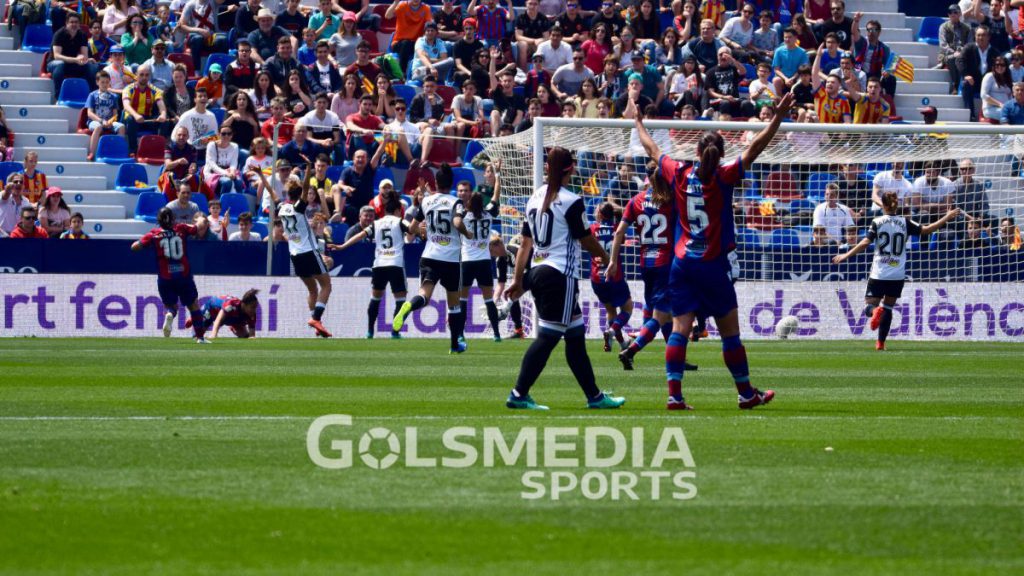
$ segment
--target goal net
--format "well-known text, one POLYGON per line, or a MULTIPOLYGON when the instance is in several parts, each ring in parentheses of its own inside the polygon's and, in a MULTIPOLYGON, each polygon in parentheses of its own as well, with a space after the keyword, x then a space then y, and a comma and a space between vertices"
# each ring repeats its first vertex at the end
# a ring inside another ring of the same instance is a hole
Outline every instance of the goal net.
MULTIPOLYGON (((737 285, 743 329, 748 336, 772 336, 780 318, 793 315, 801 321, 796 336, 823 338, 870 338, 862 311, 864 290, 875 246, 847 262, 836 266, 831 259, 865 236, 872 219, 881 213, 872 196, 889 190, 898 193, 903 213, 923 224, 935 221, 955 206, 966 213, 941 231, 892 247, 907 253, 907 283, 895 314, 893 334, 906 339, 983 339, 1024 340, 1024 258, 1019 219, 1024 200, 1021 158, 1024 154, 1024 129, 975 125, 901 125, 841 126, 787 122, 736 188, 732 210, 736 227, 737 285)), ((620 207, 645 187, 653 161, 645 155, 630 121, 543 118, 528 132, 481 142, 487 157, 502 159, 502 231, 507 242, 520 228, 525 203, 534 189, 544 183, 542 150, 558 145, 573 151, 578 168, 569 187, 584 198, 590 222, 605 201, 620 207)), ((645 123, 663 153, 680 160, 694 160, 697 141, 705 130, 719 130, 727 145, 724 161, 739 156, 763 124, 697 121, 649 121, 645 123)), ((639 311, 644 295, 638 279, 637 235, 630 229, 622 260, 639 311)), ((591 335, 600 330, 600 305, 583 281, 583 301, 591 335)), ((589 261, 585 258, 579 277, 589 278, 589 261)), ((634 313, 632 326, 640 324, 640 312, 634 313)))

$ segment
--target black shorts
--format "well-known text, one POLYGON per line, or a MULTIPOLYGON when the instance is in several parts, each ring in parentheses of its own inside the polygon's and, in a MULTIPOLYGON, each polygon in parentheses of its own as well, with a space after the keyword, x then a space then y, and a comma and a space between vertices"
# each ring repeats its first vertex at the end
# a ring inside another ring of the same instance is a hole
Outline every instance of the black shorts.
POLYGON ((420 261, 420 279, 421 283, 431 282, 432 283, 440 283, 448 292, 456 292, 461 290, 461 268, 459 262, 447 262, 423 257, 420 261))
POLYGON ((583 314, 579 303, 577 279, 567 276, 547 265, 534 267, 525 275, 524 288, 532 292, 539 319, 546 322, 569 325, 573 318, 583 314))
POLYGON ((887 296, 897 298, 901 297, 905 282, 904 280, 889 280, 869 279, 865 295, 869 298, 881 298, 887 296))
POLYGON ((319 252, 315 251, 310 251, 291 256, 291 260, 297 277, 303 278, 314 277, 322 274, 326 274, 329 272, 319 252))
POLYGON ((407 291, 405 272, 403 268, 398 266, 384 266, 372 268, 371 286, 373 290, 384 290, 387 285, 390 284, 392 293, 398 293, 407 291))
POLYGON ((494 283, 491 260, 476 260, 476 261, 461 262, 462 284, 463 288, 471 287, 475 281, 479 287, 493 287, 494 283))

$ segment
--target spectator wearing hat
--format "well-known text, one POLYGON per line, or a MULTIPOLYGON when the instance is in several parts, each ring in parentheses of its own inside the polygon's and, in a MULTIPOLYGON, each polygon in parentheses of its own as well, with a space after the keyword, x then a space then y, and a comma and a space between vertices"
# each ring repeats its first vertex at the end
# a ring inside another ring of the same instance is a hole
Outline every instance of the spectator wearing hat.
POLYGON ((195 88, 202 88, 206 90, 209 99, 208 108, 214 108, 224 107, 224 93, 223 70, 220 64, 215 63, 210 65, 206 75, 199 79, 195 88))
POLYGON ((91 89, 95 89, 95 74, 100 68, 97 62, 89 57, 88 38, 80 26, 82 18, 76 13, 66 15, 66 24, 54 34, 51 47, 52 58, 47 65, 47 71, 51 74, 54 85, 54 93, 58 93, 65 77, 85 78, 91 89))
POLYGON ((384 17, 388 19, 394 18, 396 22, 396 28, 392 43, 393 51, 398 54, 402 70, 407 70, 409 62, 413 59, 416 40, 423 35, 426 23, 432 20, 432 14, 430 8, 420 0, 394 0, 388 8, 384 17))
POLYGON ((111 50, 108 64, 102 69, 110 76, 110 90, 114 93, 120 95, 125 87, 130 84, 135 80, 135 76, 131 69, 126 66, 124 49, 119 45, 115 45, 111 50))
POLYGON ((936 68, 945 68, 949 71, 950 77, 949 94, 955 94, 960 82, 960 75, 958 62, 963 50, 971 40, 971 27, 961 20, 961 10, 957 4, 951 4, 948 8, 948 20, 941 25, 938 32, 939 40, 939 63, 936 68))
POLYGON ((448 55, 446 43, 438 37, 438 27, 436 22, 431 21, 426 24, 424 30, 424 36, 418 39, 415 44, 415 51, 416 57, 413 63, 412 78, 418 80, 429 75, 441 79, 447 79, 454 66, 454 59, 448 55))
POLYGON ((150 83, 157 88, 164 91, 171 87, 173 83, 173 74, 174 64, 166 59, 167 49, 167 41, 158 38, 152 43, 151 50, 151 57, 145 61, 142 65, 148 66, 151 72, 151 78, 150 83))
MULTIPOLYGON (((336 65, 344 68, 356 61, 356 49, 363 39, 357 28, 357 18, 355 13, 345 12, 342 16, 341 28, 328 40, 328 57, 332 51, 336 65)), ((314 52, 319 60, 319 54, 314 48, 314 52)))
POLYGON ((625 91, 617 98, 614 100, 611 113, 612 117, 617 118, 623 118, 631 100, 634 102, 637 110, 642 111, 653 105, 653 101, 642 93, 643 85, 643 78, 641 74, 631 72, 626 77, 627 82, 625 91))
POLYGON ((47 231, 44 227, 36 225, 36 209, 29 205, 21 208, 20 213, 20 220, 10 233, 9 238, 31 238, 44 239, 49 238, 47 231))
POLYGON ((526 0, 526 10, 515 19, 514 32, 518 50, 518 63, 520 68, 526 69, 530 56, 538 49, 541 43, 548 39, 551 24, 547 17, 539 12, 539 0, 526 0))
POLYGON ((282 38, 287 38, 293 42, 293 50, 298 41, 285 28, 274 25, 275 15, 269 10, 263 7, 257 14, 257 29, 249 33, 248 40, 253 49, 252 57, 258 64, 262 65, 275 54, 278 49, 278 41, 282 38))
POLYGON ((178 28, 187 33, 187 44, 191 52, 195 70, 202 70, 202 57, 210 54, 227 52, 227 40, 225 34, 218 32, 217 3, 213 0, 189 0, 184 9, 178 23, 178 28))
POLYGON ((472 18, 468 18, 463 21, 462 35, 454 45, 452 50, 455 66, 453 80, 458 84, 467 79, 471 78, 471 71, 478 52, 485 49, 484 43, 476 38, 477 21, 472 18))
POLYGON ((357 27, 360 29, 366 29, 374 31, 379 31, 381 20, 381 16, 373 12, 370 5, 370 0, 338 0, 337 3, 343 11, 354 13, 357 18, 357 27))
POLYGON ((551 74, 546 70, 545 63, 545 57, 543 53, 539 51, 532 56, 533 65, 528 73, 524 86, 525 94, 527 98, 535 98, 537 94, 537 90, 540 85, 550 86, 551 74))
POLYGON ((57 238, 70 227, 71 214, 67 204, 64 200, 61 188, 57 187, 48 187, 45 197, 40 203, 37 217, 42 227, 50 238, 57 238))
MULTIPOLYGON (((631 67, 622 73, 627 78, 633 74, 641 75, 642 82, 642 94, 658 108, 658 114, 663 116, 672 117, 674 110, 673 104, 666 97, 664 82, 663 78, 655 66, 647 64, 642 53, 634 52, 631 58, 631 67)), ((643 111, 646 108, 638 108, 643 111)))
POLYGON ((563 34, 561 28, 556 26, 551 28, 549 32, 548 40, 539 43, 537 47, 536 52, 544 56, 543 66, 545 71, 552 74, 560 67, 566 64, 572 64, 573 52, 571 46, 567 43, 563 42, 563 34))

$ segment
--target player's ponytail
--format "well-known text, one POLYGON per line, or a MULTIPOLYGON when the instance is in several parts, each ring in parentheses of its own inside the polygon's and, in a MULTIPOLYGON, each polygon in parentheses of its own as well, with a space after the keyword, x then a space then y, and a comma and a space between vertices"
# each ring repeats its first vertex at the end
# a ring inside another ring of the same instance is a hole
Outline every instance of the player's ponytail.
POLYGON ((710 184, 716 173, 722 157, 725 146, 724 140, 721 135, 716 132, 705 132, 701 138, 697 145, 697 155, 700 161, 700 166, 698 172, 698 177, 702 184, 710 184))
POLYGON ((660 168, 656 166, 649 174, 649 180, 652 192, 651 199, 657 206, 664 206, 668 204, 672 201, 672 191, 671 186, 667 179, 663 177, 660 168))
POLYGON ((477 220, 481 219, 483 214, 483 196, 478 192, 473 192, 470 197, 469 204, 469 210, 477 220))
POLYGON ((547 169, 547 192, 543 204, 543 212, 547 212, 550 205, 557 197, 562 186, 566 176, 570 174, 574 164, 574 158, 571 152, 564 148, 560 147, 554 147, 548 152, 547 169))
POLYGON ((887 214, 895 214, 897 210, 899 201, 898 196, 896 192, 889 191, 883 193, 881 198, 883 211, 887 214))
POLYGON ((258 300, 257 296, 260 290, 257 289, 250 289, 244 293, 241 299, 241 303, 246 305, 250 304, 254 304, 258 305, 258 300))

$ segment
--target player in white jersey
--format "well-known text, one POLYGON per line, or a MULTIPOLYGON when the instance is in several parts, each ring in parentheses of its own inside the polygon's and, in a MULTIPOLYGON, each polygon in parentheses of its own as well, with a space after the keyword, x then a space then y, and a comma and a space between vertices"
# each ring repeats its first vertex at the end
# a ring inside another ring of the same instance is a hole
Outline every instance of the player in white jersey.
MULTIPOLYGON (((336 249, 343 250, 363 241, 366 237, 372 237, 375 247, 375 256, 372 268, 371 287, 371 296, 367 311, 368 321, 366 339, 372 339, 380 308, 380 302, 386 287, 390 285, 395 301, 394 315, 397 316, 401 307, 405 304, 407 292, 404 263, 404 246, 411 229, 401 217, 403 210, 402 202, 396 197, 392 196, 385 205, 386 215, 367 226, 336 249)), ((400 333, 393 330, 391 334, 392 340, 401 338, 400 333)))
POLYGON ((494 189, 491 200, 485 207, 482 194, 473 191, 469 181, 460 181, 457 186, 457 194, 461 203, 456 214, 462 217, 462 232, 465 238, 462 242, 461 263, 462 284, 461 288, 460 307, 465 313, 469 313, 468 301, 469 291, 475 281, 481 290, 488 318, 492 328, 495 343, 501 341, 498 309, 493 300, 494 292, 493 258, 491 252, 491 244, 500 243, 500 238, 496 240, 492 239, 492 232, 498 220, 501 188, 499 178, 496 171, 494 189))
MULTIPOLYGON (((460 341, 465 323, 465 316, 460 306, 461 274, 460 264, 462 232, 465 228, 462 223, 462 218, 457 214, 461 201, 444 190, 450 189, 450 181, 446 186, 438 185, 438 190, 422 199, 420 212, 415 216, 413 228, 414 232, 425 237, 425 245, 420 262, 420 288, 418 294, 402 306, 392 324, 393 331, 399 331, 410 313, 427 305, 438 282, 446 289, 451 348, 450 353, 463 353, 466 349, 466 342, 460 341)), ((436 179, 441 180, 440 172, 436 179)))
POLYGON ((865 315, 870 316, 870 328, 879 332, 875 350, 885 350, 885 344, 891 325, 893 307, 902 293, 906 275, 906 264, 909 236, 925 236, 943 227, 962 212, 957 208, 952 209, 937 221, 927 225, 922 225, 906 217, 897 215, 900 200, 897 192, 884 192, 881 198, 884 215, 874 219, 866 237, 848 251, 833 258, 833 263, 841 263, 863 251, 872 243, 876 243, 865 299, 866 304, 865 315))
MULTIPOLYGON (((322 325, 322 318, 331 293, 331 282, 329 272, 319 251, 317 238, 306 216, 306 209, 310 200, 310 194, 319 194, 319 204, 324 215, 329 217, 322 189, 314 191, 310 184, 314 170, 307 170, 306 178, 301 186, 294 182, 290 183, 287 190, 288 202, 280 205, 277 212, 287 239, 290 256, 296 274, 302 281, 308 290, 308 304, 312 315, 307 324, 314 329, 318 336, 329 338, 332 334, 322 325)), ((260 171, 255 171, 276 206, 279 200, 273 187, 266 182, 266 176, 260 171)), ((288 166, 279 162, 279 168, 288 166)))
POLYGON ((579 271, 581 245, 593 256, 607 262, 608 254, 591 232, 586 220, 584 201, 566 188, 575 170, 575 159, 571 152, 556 146, 547 153, 547 185, 537 189, 528 200, 522 231, 522 244, 517 254, 513 281, 505 293, 509 299, 517 299, 526 291, 531 291, 539 319, 536 338, 525 354, 517 381, 506 402, 506 406, 513 409, 548 409, 534 401, 528 393, 543 370, 552 351, 564 336, 566 359, 591 408, 619 408, 626 400, 602 393, 596 384, 593 370, 586 348, 584 321, 578 299, 577 275, 579 271), (526 274, 527 260, 532 260, 530 271, 526 274))

